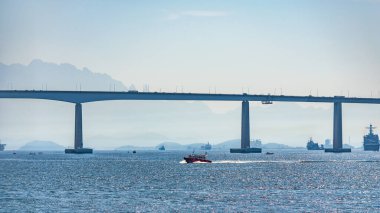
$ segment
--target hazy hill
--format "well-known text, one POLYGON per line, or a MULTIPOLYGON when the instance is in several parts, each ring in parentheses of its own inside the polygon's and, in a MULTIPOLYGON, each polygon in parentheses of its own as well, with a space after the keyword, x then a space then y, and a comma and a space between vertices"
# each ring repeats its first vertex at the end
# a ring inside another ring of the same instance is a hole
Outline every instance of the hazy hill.
POLYGON ((201 143, 186 144, 182 144, 174 142, 164 142, 154 146, 149 147, 145 147, 129 145, 122 146, 116 149, 117 150, 130 150, 135 149, 140 150, 138 149, 151 150, 159 150, 157 149, 163 145, 164 145, 166 150, 199 150, 203 144, 201 143))
POLYGON ((284 144, 274 143, 270 143, 266 144, 263 144, 262 147, 264 149, 292 149, 296 147, 292 147, 284 144))
POLYGON ((173 142, 165 142, 161 143, 154 148, 157 149, 161 146, 164 145, 166 150, 182 150, 186 149, 186 145, 181 144, 173 142))
MULTIPOLYGON (((135 149, 156 150, 163 145, 165 146, 166 150, 200 150, 202 145, 204 145, 204 143, 182 144, 181 144, 174 142, 163 142, 156 146, 152 147, 143 147, 128 145, 117 148, 116 150, 130 150, 135 149)), ((221 143, 215 144, 212 145, 212 150, 228 150, 231 148, 239 148, 240 146, 240 139, 235 139, 233 140, 229 140, 221 143)), ((262 147, 264 149, 293 149, 297 147, 290 146, 286 145, 277 143, 269 143, 267 144, 263 144, 262 147)))
POLYGON ((227 149, 225 150, 232 148, 239 148, 241 143, 240 139, 235 139, 233 140, 228 140, 224 142, 219 143, 214 145, 212 145, 212 149, 223 149, 221 150, 227 149))
POLYGON ((51 141, 32 141, 19 148, 19 150, 26 151, 62 151, 66 148, 51 141))
MULTIPOLYGON (((217 144, 213 145, 213 149, 220 149, 224 150, 225 149, 236 148, 240 148, 241 143, 240 139, 233 139, 235 140, 230 140, 217 144)), ((263 143, 261 147, 261 148, 266 149, 292 149, 296 147, 289 146, 284 144, 276 143, 263 143)))

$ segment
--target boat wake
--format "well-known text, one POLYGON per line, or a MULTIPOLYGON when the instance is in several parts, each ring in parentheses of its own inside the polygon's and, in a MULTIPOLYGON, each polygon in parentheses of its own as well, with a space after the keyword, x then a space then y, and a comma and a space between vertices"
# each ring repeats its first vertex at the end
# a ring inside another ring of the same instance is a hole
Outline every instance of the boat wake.
MULTIPOLYGON (((196 161, 192 163, 190 164, 209 164, 209 162, 206 162, 196 161)), ((182 164, 186 164, 188 163, 184 160, 183 160, 178 163, 182 164)))
POLYGON ((258 161, 242 160, 244 161, 238 160, 222 160, 218 161, 213 161, 213 163, 220 164, 240 164, 251 163, 266 162, 264 161, 258 161))
MULTIPOLYGON (((240 164, 259 163, 328 163, 347 162, 364 162, 371 163, 376 162, 376 163, 380 162, 380 160, 293 160, 295 161, 289 160, 270 161, 262 160, 220 160, 216 161, 212 161, 213 164, 240 164)), ((198 164, 202 164, 206 163, 207 165, 207 162, 194 162, 192 163, 198 164)), ((187 161, 183 160, 178 163, 182 164, 186 164, 186 162, 187 161)))
MULTIPOLYGON (((218 160, 216 161, 212 161, 213 164, 241 164, 258 163, 295 163, 300 161, 274 161, 256 160, 218 160)), ((183 160, 178 163, 182 164, 186 164, 186 162, 187 161, 183 160)), ((194 162, 192 163, 201 164, 206 163, 208 162, 194 162)))
POLYGON ((301 160, 298 162, 303 163, 333 163, 348 162, 352 162, 357 163, 355 162, 361 163, 359 162, 370 163, 379 163, 380 161, 380 160, 301 160))
POLYGON ((298 161, 276 161, 260 160, 221 160, 219 161, 213 161, 213 163, 226 164, 239 164, 256 163, 294 163, 298 161))

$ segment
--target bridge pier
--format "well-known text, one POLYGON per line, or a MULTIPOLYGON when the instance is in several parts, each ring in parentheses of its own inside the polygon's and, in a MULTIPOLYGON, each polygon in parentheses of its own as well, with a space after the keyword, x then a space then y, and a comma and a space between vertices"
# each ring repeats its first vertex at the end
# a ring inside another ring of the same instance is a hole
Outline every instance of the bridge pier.
POLYGON ((82 124, 82 107, 81 103, 76 103, 75 108, 75 130, 74 147, 75 149, 79 149, 83 148, 83 141, 82 124))
POLYGON ((351 152, 351 149, 349 148, 343 148, 343 141, 342 114, 342 103, 340 102, 334 102, 334 110, 333 137, 333 148, 331 149, 325 149, 325 152, 332 152, 336 153, 343 152, 351 152))
POLYGON ((246 148, 250 148, 250 126, 249 117, 250 119, 249 112, 249 102, 247 101, 243 101, 242 104, 242 108, 241 127, 241 147, 242 149, 246 148))
POLYGON ((236 148, 230 149, 230 153, 260 153, 262 152, 261 148, 250 148, 250 135, 249 108, 249 102, 245 100, 242 103, 242 108, 241 127, 241 148, 236 148))
POLYGON ((87 148, 83 148, 83 140, 82 121, 82 104, 80 103, 76 103, 75 106, 75 124, 74 143, 74 149, 65 149, 65 153, 73 153, 78 154, 91 153, 94 151, 91 149, 87 148))

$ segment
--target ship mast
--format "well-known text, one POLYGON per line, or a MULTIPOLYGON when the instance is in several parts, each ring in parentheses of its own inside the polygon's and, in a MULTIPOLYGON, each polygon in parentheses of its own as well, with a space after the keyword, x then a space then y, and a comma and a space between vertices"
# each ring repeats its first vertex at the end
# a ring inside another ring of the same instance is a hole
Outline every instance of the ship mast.
POLYGON ((373 129, 376 129, 376 127, 374 127, 371 123, 369 127, 366 128, 369 129, 370 133, 368 134, 373 135, 373 129))

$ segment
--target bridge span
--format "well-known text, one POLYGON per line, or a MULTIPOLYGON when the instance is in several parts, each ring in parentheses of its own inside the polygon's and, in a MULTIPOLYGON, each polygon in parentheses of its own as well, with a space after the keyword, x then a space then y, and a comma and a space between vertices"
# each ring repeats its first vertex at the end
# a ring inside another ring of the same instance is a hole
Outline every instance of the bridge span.
POLYGON ((303 102, 326 103, 334 104, 333 144, 333 148, 324 150, 327 152, 347 152, 351 149, 343 149, 342 128, 342 103, 357 104, 380 104, 380 98, 364 98, 337 96, 329 97, 301 96, 270 95, 238 94, 219 94, 197 93, 175 93, 153 92, 139 92, 135 91, 119 92, 89 91, 52 91, 30 90, 2 90, 0 93, 0 99, 40 99, 67 102, 75 104, 75 127, 74 150, 78 150, 83 149, 82 118, 82 104, 90 102, 117 100, 177 100, 200 101, 242 101, 242 118, 241 141, 241 150, 249 152, 250 146, 249 110, 249 101, 258 101, 264 104, 270 104, 274 102, 303 102))

